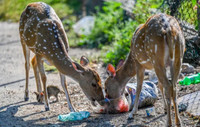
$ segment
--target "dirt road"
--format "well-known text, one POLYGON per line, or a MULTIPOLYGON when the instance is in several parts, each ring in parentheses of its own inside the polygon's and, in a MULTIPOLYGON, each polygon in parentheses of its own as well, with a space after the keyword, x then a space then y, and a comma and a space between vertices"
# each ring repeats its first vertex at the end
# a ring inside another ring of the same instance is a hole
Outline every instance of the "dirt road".
MULTIPOLYGON (((57 118, 59 114, 65 114, 69 112, 64 94, 60 96, 60 101, 56 103, 51 103, 50 105, 51 111, 46 112, 43 104, 39 104, 36 102, 36 98, 33 92, 36 91, 35 80, 33 75, 33 71, 34 70, 30 69, 30 79, 29 88, 30 98, 28 102, 24 102, 25 76, 24 61, 22 50, 19 39, 18 28, 18 23, 13 23, 1 22, 0 25, 0 127, 13 127, 11 126, 19 127, 24 126, 22 127, 47 126, 51 127, 68 126, 92 126, 90 127, 99 126, 111 127, 114 126, 155 126, 164 127, 166 120, 166 116, 163 112, 163 108, 161 96, 155 106, 156 108, 156 116, 152 117, 146 117, 144 110, 140 110, 134 120, 127 120, 128 116, 128 113, 118 114, 95 114, 92 110, 91 106, 88 100, 82 92, 80 88, 76 82, 69 78, 67 78, 67 83, 68 81, 70 95, 72 98, 73 105, 80 111, 82 110, 86 110, 91 112, 91 117, 85 120, 74 122, 59 122, 57 118)), ((94 54, 95 50, 83 49, 76 48, 78 49, 72 49, 68 52, 72 58, 80 58, 84 53, 86 56, 90 56, 94 54)), ((47 75, 47 84, 49 85, 53 84, 61 87, 59 78, 58 74, 51 73, 47 75)), ((193 126, 198 122, 188 117, 183 114, 181 117, 184 126, 193 126)), ((102 70, 103 68, 99 67, 98 72, 102 75, 100 76, 105 76, 102 70)))

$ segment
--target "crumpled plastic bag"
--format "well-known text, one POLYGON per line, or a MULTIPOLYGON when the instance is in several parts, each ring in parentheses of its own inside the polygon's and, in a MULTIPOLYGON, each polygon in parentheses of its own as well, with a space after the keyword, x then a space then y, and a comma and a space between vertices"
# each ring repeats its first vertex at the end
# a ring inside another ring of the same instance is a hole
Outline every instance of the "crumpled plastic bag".
MULTIPOLYGON (((158 91, 157 87, 153 82, 149 81, 144 81, 143 84, 139 99, 139 103, 138 107, 140 108, 142 107, 146 107, 154 104, 158 98, 158 91)), ((134 103, 136 94, 137 83, 129 83, 126 85, 126 89, 127 91, 130 95, 131 99, 131 103, 130 108, 133 108, 134 103)))
POLYGON ((81 111, 79 112, 71 112, 68 114, 64 115, 60 115, 58 116, 58 120, 62 121, 63 122, 68 121, 72 121, 83 120, 84 118, 88 118, 90 116, 90 112, 86 111, 81 111))

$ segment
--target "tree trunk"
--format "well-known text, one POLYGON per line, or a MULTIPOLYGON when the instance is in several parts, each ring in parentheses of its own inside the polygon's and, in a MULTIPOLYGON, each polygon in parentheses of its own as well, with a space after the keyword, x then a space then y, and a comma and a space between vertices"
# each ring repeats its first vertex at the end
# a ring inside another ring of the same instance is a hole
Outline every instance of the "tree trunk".
POLYGON ((87 0, 82 0, 82 17, 85 17, 87 15, 86 4, 87 0))

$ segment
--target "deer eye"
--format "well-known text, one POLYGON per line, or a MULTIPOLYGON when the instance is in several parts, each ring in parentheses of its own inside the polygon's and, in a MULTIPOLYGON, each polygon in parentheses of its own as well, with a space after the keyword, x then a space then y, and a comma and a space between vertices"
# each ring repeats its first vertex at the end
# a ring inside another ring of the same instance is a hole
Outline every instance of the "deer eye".
POLYGON ((91 84, 93 85, 91 86, 96 87, 96 84, 94 83, 91 84))

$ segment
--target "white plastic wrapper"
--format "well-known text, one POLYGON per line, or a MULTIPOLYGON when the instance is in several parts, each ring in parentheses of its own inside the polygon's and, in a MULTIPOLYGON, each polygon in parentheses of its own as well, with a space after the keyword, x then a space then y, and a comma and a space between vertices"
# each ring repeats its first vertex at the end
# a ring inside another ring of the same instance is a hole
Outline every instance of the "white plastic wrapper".
MULTIPOLYGON (((155 105, 154 104, 158 98, 158 90, 156 85, 152 82, 148 81, 144 81, 143 84, 139 99, 139 107, 138 105, 139 109, 141 107, 146 107, 151 105, 155 105)), ((134 103, 136 94, 137 83, 128 83, 126 86, 126 88, 128 92, 131 96, 131 104, 130 109, 133 108, 134 103)))

